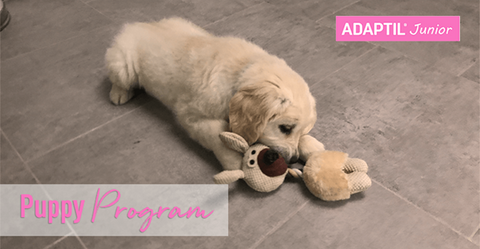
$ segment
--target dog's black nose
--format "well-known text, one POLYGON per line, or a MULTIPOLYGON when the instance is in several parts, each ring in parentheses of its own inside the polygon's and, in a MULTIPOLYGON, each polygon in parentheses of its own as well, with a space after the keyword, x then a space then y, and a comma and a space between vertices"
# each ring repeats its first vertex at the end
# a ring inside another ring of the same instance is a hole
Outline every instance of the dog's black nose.
POLYGON ((269 151, 266 151, 264 156, 263 158, 264 162, 266 165, 270 165, 274 162, 279 158, 279 154, 276 152, 272 150, 267 150, 269 151))
POLYGON ((297 162, 298 162, 299 158, 297 155, 293 155, 295 156, 292 156, 289 162, 289 164, 293 164, 297 162))

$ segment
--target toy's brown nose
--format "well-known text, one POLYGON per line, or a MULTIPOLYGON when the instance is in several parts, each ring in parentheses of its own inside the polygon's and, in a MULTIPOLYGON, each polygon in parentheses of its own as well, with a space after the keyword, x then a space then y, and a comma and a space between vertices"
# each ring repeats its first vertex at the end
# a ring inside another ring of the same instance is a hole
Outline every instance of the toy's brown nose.
POLYGON ((258 155, 257 161, 262 173, 268 176, 273 177, 278 176, 284 174, 287 170, 288 166, 285 161, 283 157, 277 152, 267 149, 263 149, 258 155))
POLYGON ((276 152, 272 150, 267 150, 264 155, 263 158, 264 163, 267 165, 271 165, 273 163, 279 158, 279 154, 276 152))

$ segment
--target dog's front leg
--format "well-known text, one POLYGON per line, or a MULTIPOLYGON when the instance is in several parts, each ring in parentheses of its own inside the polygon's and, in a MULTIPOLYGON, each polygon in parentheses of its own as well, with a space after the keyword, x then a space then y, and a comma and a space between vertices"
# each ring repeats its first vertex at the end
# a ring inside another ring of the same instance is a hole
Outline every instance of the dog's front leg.
POLYGON ((300 159, 305 162, 306 162, 309 157, 313 152, 326 150, 325 149, 323 144, 313 137, 307 134, 301 137, 299 143, 298 147, 300 156, 300 159))
POLYGON ((184 127, 189 134, 191 138, 197 141, 204 147, 214 152, 216 157, 222 165, 225 170, 236 170, 241 169, 241 166, 243 155, 235 151, 228 148, 220 139, 219 135, 220 133, 228 130, 228 123, 224 120, 200 119, 195 119, 183 117, 179 117, 180 124, 184 127))

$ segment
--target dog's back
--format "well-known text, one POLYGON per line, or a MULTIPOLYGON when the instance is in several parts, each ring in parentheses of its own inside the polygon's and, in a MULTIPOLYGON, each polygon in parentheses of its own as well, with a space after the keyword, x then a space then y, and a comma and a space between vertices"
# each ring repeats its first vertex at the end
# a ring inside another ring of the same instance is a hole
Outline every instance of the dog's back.
MULTIPOLYGON (((109 70, 110 79, 127 90, 132 88, 139 81, 138 77, 141 70, 147 69, 150 67, 142 67, 142 63, 151 61, 147 58, 156 56, 164 58, 157 61, 174 61, 164 57, 175 56, 168 53, 184 43, 186 38, 192 36, 203 36, 207 37, 211 35, 197 26, 185 20, 178 18, 170 18, 158 22, 150 23, 136 23, 126 24, 121 31, 115 38, 112 47, 107 50, 106 55, 106 63, 109 70)), ((166 69, 173 63, 165 64, 160 66, 166 69)))
MULTIPOLYGON (((107 49, 106 60, 110 79, 113 84, 128 91, 136 87, 142 87, 151 95, 162 101, 168 108, 178 111, 178 102, 183 102, 182 106, 186 108, 198 108, 204 111, 212 111, 203 115, 224 115, 228 107, 228 101, 236 90, 239 74, 247 64, 251 62, 253 57, 260 57, 267 56, 267 53, 257 46, 241 39, 230 37, 216 37, 188 21, 178 18, 170 18, 158 22, 148 23, 134 23, 125 25, 122 31, 117 35, 111 48, 107 49)), ((117 104, 123 104, 129 97, 124 101, 111 100, 117 104)))

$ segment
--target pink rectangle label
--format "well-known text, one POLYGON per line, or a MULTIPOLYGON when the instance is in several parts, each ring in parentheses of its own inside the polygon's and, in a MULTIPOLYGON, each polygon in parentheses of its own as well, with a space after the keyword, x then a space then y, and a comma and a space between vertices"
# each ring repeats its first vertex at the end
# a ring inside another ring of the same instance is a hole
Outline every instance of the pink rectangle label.
POLYGON ((460 41, 460 16, 336 16, 336 41, 460 41))

